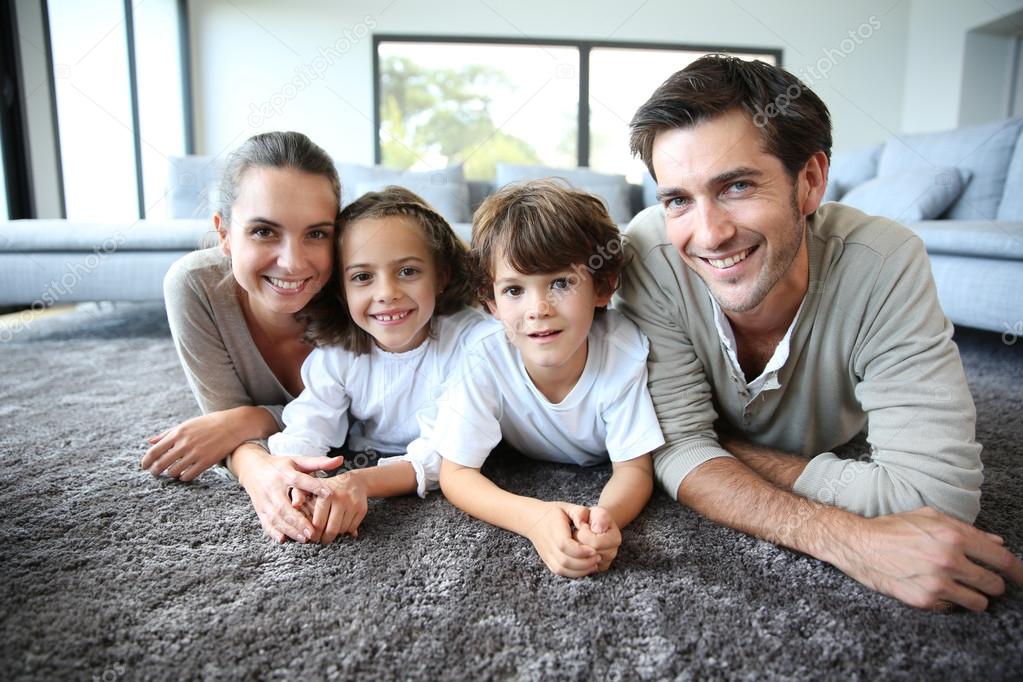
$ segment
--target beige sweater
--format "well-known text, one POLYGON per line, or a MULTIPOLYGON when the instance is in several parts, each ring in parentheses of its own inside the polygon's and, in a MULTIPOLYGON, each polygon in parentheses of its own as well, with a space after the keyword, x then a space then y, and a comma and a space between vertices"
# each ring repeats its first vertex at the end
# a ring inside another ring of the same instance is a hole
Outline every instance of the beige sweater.
POLYGON ((746 383, 726 355, 715 325, 708 287, 683 262, 666 237, 663 209, 652 206, 634 219, 628 230, 629 263, 614 305, 635 321, 650 339, 649 387, 667 443, 653 454, 658 481, 673 498, 686 474, 710 459, 730 455, 719 446, 713 424, 720 417, 752 442, 811 458, 793 488, 798 494, 869 517, 929 506, 971 523, 979 512, 981 474, 980 447, 975 441, 975 411, 949 321, 940 308, 924 245, 910 230, 889 220, 869 216, 849 207, 833 203, 822 206, 809 220, 809 290, 792 333, 789 358, 777 376, 781 388, 765 391, 747 406, 746 383), (844 460, 829 451, 851 440, 865 429, 871 456, 844 460))

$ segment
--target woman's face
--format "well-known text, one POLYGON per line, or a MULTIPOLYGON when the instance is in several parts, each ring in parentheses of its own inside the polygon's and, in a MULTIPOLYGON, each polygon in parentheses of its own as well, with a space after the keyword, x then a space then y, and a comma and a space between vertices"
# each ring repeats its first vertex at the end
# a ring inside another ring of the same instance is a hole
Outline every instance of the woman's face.
POLYGON ((328 281, 334 261, 333 236, 338 203, 330 181, 325 176, 289 169, 254 167, 245 172, 240 182, 229 225, 223 225, 218 214, 215 221, 225 253, 231 256, 233 275, 246 294, 249 307, 258 314, 293 314, 301 310, 328 281))

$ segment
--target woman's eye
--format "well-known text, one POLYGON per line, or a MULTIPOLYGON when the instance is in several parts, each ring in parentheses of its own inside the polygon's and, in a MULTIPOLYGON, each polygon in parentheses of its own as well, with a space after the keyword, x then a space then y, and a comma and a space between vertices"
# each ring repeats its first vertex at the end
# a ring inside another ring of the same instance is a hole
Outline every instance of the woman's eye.
POLYGON ((310 237, 317 240, 328 239, 332 236, 330 232, 323 230, 312 230, 309 234, 310 237))
POLYGON ((268 227, 262 226, 257 226, 250 229, 250 234, 257 238, 264 239, 272 237, 274 233, 272 229, 268 227))

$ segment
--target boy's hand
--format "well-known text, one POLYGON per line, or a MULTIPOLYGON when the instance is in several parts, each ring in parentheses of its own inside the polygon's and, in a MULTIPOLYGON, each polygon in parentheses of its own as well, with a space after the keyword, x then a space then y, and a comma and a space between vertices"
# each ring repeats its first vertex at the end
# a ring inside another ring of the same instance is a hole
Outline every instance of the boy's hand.
MULTIPOLYGON (((315 529, 311 540, 327 544, 332 543, 339 535, 349 534, 353 537, 358 537, 358 529, 368 510, 367 490, 362 480, 349 472, 322 481, 332 490, 329 497, 316 499, 312 517, 312 523, 315 529)), ((300 500, 295 508, 307 507, 304 500, 300 500)))
POLYGON ((601 555, 593 548, 582 544, 573 538, 572 529, 573 521, 578 528, 579 521, 588 518, 589 508, 562 502, 548 502, 544 513, 526 535, 547 567, 555 574, 568 577, 581 577, 597 572, 601 555))
POLYGON ((589 515, 585 518, 580 518, 576 523, 577 530, 576 538, 582 545, 590 547, 598 552, 600 559, 598 566, 598 571, 607 571, 616 557, 622 541, 621 532, 610 513, 602 507, 595 506, 586 510, 589 515))

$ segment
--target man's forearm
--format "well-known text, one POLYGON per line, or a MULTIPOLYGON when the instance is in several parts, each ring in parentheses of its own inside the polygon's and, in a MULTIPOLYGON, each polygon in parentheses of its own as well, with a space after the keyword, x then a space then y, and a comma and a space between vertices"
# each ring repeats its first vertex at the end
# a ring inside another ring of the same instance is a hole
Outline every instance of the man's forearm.
POLYGON ((787 491, 792 491, 795 482, 804 471, 808 461, 804 458, 779 450, 753 444, 737 438, 722 436, 720 442, 722 447, 733 455, 762 478, 787 491))
POLYGON ((836 565, 837 553, 844 539, 855 531, 864 519, 848 512, 804 498, 776 487, 740 461, 728 458, 715 458, 697 467, 684 479, 677 492, 678 500, 712 521, 802 552, 836 565))

